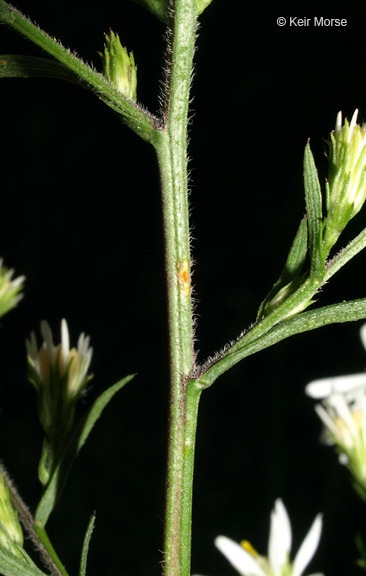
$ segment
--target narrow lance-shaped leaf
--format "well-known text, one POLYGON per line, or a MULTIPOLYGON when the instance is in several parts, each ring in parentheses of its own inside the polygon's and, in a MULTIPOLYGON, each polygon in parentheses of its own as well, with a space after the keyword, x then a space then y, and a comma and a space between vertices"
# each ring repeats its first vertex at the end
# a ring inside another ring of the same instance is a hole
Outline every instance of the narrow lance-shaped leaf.
POLYGON ((304 182, 306 205, 308 219, 309 237, 310 263, 310 278, 317 280, 322 280, 325 270, 324 259, 322 253, 322 199, 321 190, 316 167, 309 143, 306 144, 304 158, 304 182))
POLYGON ((0 54, 0 78, 7 78, 14 77, 23 78, 44 77, 53 78, 85 86, 78 78, 78 77, 60 63, 46 58, 36 57, 24 55, 16 55, 0 54))
POLYGON ((109 388, 104 392, 95 400, 88 413, 77 428, 64 450, 61 458, 53 473, 37 508, 35 516, 35 522, 41 526, 45 526, 52 511, 63 489, 74 460, 87 439, 93 428, 103 411, 115 394, 127 384, 135 375, 130 375, 109 388))
POLYGON ((284 267, 279 278, 261 305, 256 318, 260 319, 267 315, 281 303, 300 286, 303 280, 302 274, 306 259, 308 239, 307 222, 306 217, 301 222, 289 253, 284 267))
POLYGON ((86 576, 86 571, 88 554, 90 542, 95 523, 95 514, 93 514, 90 519, 85 535, 83 543, 81 558, 80 568, 79 572, 79 576, 86 576))

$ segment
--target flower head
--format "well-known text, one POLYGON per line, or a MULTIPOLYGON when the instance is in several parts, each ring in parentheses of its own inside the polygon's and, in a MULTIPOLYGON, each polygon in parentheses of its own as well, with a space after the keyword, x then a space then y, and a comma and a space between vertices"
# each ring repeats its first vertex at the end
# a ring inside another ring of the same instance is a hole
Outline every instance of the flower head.
POLYGON ((30 339, 26 341, 26 347, 28 354, 28 363, 29 379, 37 391, 39 415, 41 423, 45 431, 47 440, 44 457, 45 469, 40 475, 41 481, 46 482, 53 464, 51 463, 59 453, 67 435, 73 426, 76 403, 87 383, 93 376, 88 374, 93 351, 89 344, 90 340, 83 332, 79 337, 76 348, 70 348, 69 334, 66 319, 61 321, 61 342, 55 347, 51 330, 47 321, 41 321, 42 344, 39 348, 34 332, 31 333, 30 339))
POLYGON ((13 280, 14 270, 12 269, 8 270, 3 264, 3 260, 0 258, 0 317, 16 306, 23 296, 21 293, 25 278, 24 276, 20 276, 13 280))
POLYGON ((335 129, 330 135, 329 150, 329 174, 326 191, 327 217, 325 227, 324 245, 327 252, 329 251, 346 225, 361 209, 366 198, 366 124, 361 125, 357 124, 358 111, 356 108, 350 123, 346 118, 342 126, 342 112, 338 113, 335 129))
POLYGON ((137 68, 135 64, 133 53, 129 54, 126 48, 122 46, 118 35, 111 30, 109 37, 106 33, 105 38, 104 54, 101 54, 104 74, 107 78, 123 95, 132 100, 136 100, 137 80, 137 68))
MULTIPOLYGON (((337 377, 325 378, 310 382, 306 387, 306 395, 321 401, 314 407, 324 425, 323 439, 329 444, 333 444, 337 447, 340 462, 348 467, 356 482, 355 486, 362 497, 366 499, 366 373, 362 373, 337 377)), ((366 323, 361 329, 361 339, 366 349, 366 323)))
POLYGON ((290 522, 287 512, 282 500, 278 499, 271 514, 271 521, 268 548, 268 558, 257 553, 249 542, 243 541, 240 545, 225 536, 218 536, 215 540, 215 544, 241 576, 301 576, 314 555, 319 543, 322 527, 322 520, 321 515, 317 515, 293 562, 290 562, 290 555, 292 540, 292 534, 290 522))

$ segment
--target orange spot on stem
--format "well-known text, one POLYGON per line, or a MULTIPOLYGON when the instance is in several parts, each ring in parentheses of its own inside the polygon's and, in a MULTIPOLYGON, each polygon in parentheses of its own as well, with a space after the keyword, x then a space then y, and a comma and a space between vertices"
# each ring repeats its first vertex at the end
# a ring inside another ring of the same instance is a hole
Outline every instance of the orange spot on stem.
POLYGON ((177 271, 178 281, 179 283, 187 293, 189 292, 190 288, 190 277, 189 264, 188 260, 184 260, 183 262, 179 262, 177 265, 177 271))

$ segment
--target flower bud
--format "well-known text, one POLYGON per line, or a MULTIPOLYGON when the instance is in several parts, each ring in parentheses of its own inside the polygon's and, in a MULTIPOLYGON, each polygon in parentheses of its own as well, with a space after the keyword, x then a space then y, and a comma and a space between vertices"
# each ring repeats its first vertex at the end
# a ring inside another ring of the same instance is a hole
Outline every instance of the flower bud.
POLYGON ((25 277, 21 276, 13 280, 14 269, 8 270, 3 264, 3 260, 0 258, 0 317, 16 306, 23 296, 21 292, 24 283, 25 277))
POLYGON ((137 78, 137 68, 135 64, 133 53, 128 54, 127 49, 122 46, 118 35, 111 30, 109 37, 106 33, 105 38, 104 54, 101 54, 104 74, 107 78, 123 95, 132 100, 136 100, 137 78))
POLYGON ((335 130, 330 134, 329 151, 329 175, 326 190, 327 217, 325 222, 324 241, 324 247, 326 255, 337 240, 340 234, 347 224, 361 209, 366 199, 366 123, 361 126, 356 123, 358 112, 357 108, 349 124, 347 118, 342 126, 342 112, 338 113, 335 130))
POLYGON ((41 333, 43 337, 43 344, 38 348, 36 336, 32 333, 30 339, 25 342, 28 354, 28 363, 29 379, 35 388, 38 396, 38 410, 41 423, 46 435, 39 471, 40 481, 45 484, 48 480, 49 475, 64 445, 66 439, 73 426, 76 406, 78 400, 87 383, 92 377, 88 373, 93 351, 89 344, 90 339, 83 333, 79 336, 77 348, 70 348, 68 328, 66 321, 62 319, 61 326, 61 343, 55 347, 51 330, 47 322, 41 322, 41 333))
POLYGON ((0 473, 0 545, 7 549, 14 554, 23 557, 18 548, 23 548, 23 534, 21 526, 19 522, 17 513, 14 509, 11 500, 9 490, 2 475, 0 473))

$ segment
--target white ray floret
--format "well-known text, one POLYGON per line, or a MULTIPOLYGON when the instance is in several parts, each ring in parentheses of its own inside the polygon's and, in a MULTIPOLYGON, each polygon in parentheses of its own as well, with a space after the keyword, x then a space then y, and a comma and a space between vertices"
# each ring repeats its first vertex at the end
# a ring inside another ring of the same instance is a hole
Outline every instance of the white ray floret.
MULTIPOLYGON (((301 576, 314 555, 319 543, 322 527, 322 515, 317 515, 292 564, 290 560, 290 556, 292 541, 292 533, 290 521, 285 507, 281 499, 277 499, 271 515, 270 532, 268 546, 268 557, 258 554, 246 540, 240 545, 226 536, 218 536, 215 540, 215 544, 241 576, 284 576, 301 576)), ((311 576, 323 576, 320 574, 314 574, 311 576)))

